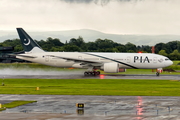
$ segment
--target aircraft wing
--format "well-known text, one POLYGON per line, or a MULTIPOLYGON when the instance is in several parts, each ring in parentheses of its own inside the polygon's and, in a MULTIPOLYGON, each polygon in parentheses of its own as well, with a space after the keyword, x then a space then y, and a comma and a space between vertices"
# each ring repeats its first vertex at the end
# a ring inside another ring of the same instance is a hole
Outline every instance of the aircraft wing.
POLYGON ((97 66, 101 66, 103 63, 99 61, 95 61, 82 59, 71 58, 67 57, 56 56, 52 55, 48 55, 48 56, 62 59, 70 61, 72 61, 77 62, 82 64, 80 65, 88 65, 97 66))

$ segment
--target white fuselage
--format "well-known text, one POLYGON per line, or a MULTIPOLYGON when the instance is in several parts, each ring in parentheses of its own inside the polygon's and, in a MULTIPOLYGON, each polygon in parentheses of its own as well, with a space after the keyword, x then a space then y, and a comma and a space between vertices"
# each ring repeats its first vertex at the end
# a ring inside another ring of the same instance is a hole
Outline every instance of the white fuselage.
POLYGON ((17 56, 17 58, 22 59, 33 62, 47 65, 51 66, 60 67, 70 67, 83 68, 87 68, 89 67, 84 67, 81 65, 80 64, 84 62, 70 60, 66 59, 62 59, 57 57, 52 57, 54 56, 58 56, 68 58, 78 59, 84 61, 82 60, 87 60, 96 62, 98 62, 93 65, 96 66, 103 66, 104 63, 110 63, 114 62, 118 63, 119 68, 130 69, 153 69, 166 67, 172 64, 172 61, 170 60, 166 57, 160 55, 148 53, 110 53, 82 52, 43 52, 39 53, 31 53, 21 54, 22 56, 17 56), (23 57, 24 54, 26 56, 32 56, 30 57, 23 57))

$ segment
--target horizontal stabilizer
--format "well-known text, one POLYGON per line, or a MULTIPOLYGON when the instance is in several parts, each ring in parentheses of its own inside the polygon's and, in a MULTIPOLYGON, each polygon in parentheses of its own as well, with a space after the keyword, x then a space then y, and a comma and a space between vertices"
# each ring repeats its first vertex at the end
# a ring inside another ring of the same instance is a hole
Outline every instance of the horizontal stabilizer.
POLYGON ((10 54, 8 55, 17 56, 29 58, 37 58, 33 56, 24 55, 20 54, 22 55, 18 54, 10 54))

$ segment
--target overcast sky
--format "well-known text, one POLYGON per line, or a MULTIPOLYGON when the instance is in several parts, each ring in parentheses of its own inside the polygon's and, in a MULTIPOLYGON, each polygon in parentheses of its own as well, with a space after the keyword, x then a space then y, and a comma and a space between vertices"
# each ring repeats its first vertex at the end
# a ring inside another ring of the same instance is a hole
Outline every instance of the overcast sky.
POLYGON ((91 29, 96 30, 107 33, 122 34, 175 34, 180 35, 180 0, 0 0, 0 30, 15 30, 16 27, 22 27, 26 30, 31 31, 53 31, 66 30, 87 29, 91 29))

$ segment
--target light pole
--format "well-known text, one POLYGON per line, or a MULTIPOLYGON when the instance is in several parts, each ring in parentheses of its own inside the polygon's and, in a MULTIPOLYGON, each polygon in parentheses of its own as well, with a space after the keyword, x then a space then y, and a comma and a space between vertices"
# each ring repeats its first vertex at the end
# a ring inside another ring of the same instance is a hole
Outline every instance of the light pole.
POLYGON ((2 86, 5 86, 4 82, 5 76, 3 76, 2 82, 2 86))

